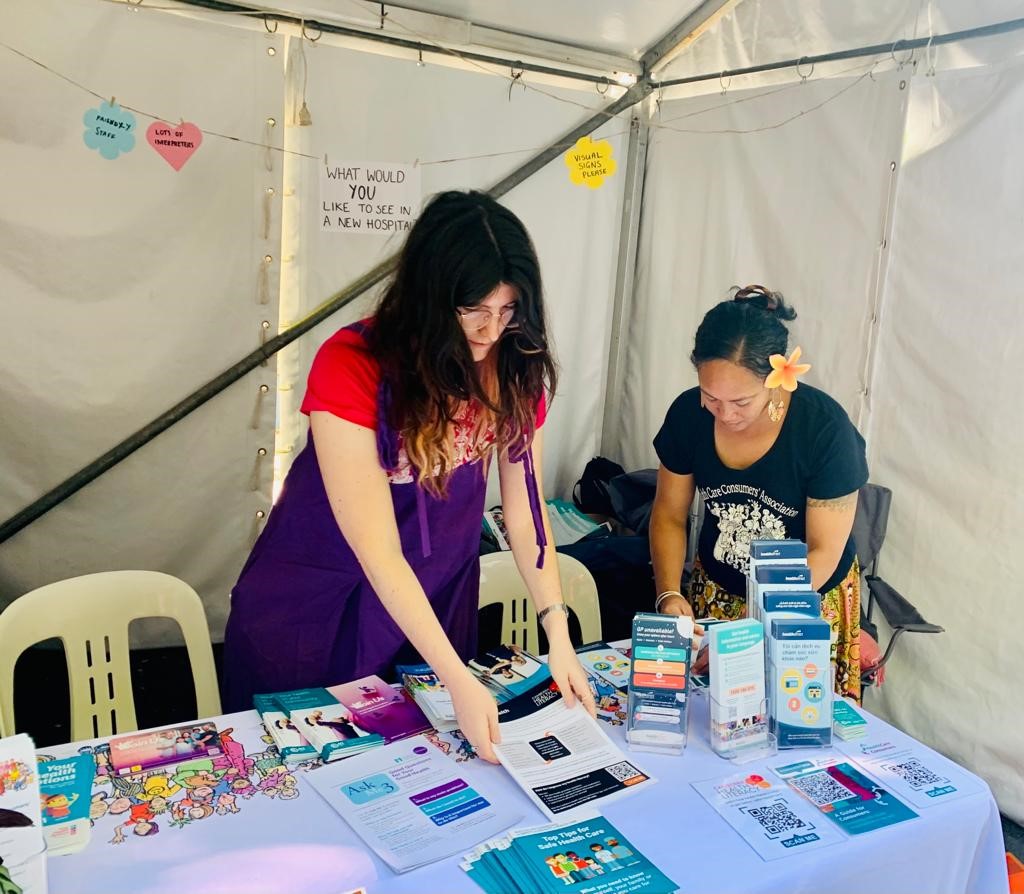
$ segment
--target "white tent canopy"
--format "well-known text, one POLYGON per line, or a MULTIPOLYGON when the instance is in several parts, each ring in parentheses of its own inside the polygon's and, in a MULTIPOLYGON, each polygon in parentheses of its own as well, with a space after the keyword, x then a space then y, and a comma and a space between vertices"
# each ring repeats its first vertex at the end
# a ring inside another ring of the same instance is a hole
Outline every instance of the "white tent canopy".
MULTIPOLYGON (((636 469, 657 463, 650 442, 673 396, 696 381, 688 357, 696 322, 733 285, 760 281, 783 291, 799 311, 794 337, 814 366, 809 379, 838 398, 868 439, 872 479, 895 491, 882 572, 948 634, 904 639, 872 709, 987 778, 1005 814, 1024 820, 1023 701, 1010 684, 1024 633, 1013 549, 992 546, 1023 526, 1021 400, 1024 255, 1020 209, 1024 180, 1016 150, 1024 117, 1024 29, 947 42, 944 35, 1017 19, 1015 0, 896 0, 882 5, 829 0, 564 0, 560 3, 447 0, 384 6, 359 0, 289 0, 264 17, 252 6, 137 0, 10 0, 1 45, 0 158, 11 182, 0 213, 0 361, 5 402, 0 520, 9 519, 390 257, 402 237, 321 232, 320 191, 324 163, 402 163, 418 171, 424 197, 446 188, 491 188, 589 119, 592 139, 608 139, 619 170, 597 190, 571 184, 560 150, 503 195, 531 231, 540 253, 562 380, 545 433, 548 496, 566 496, 587 458, 600 452, 636 469), (83 144, 83 113, 113 98, 138 119, 136 146, 110 161, 83 144), (203 144, 178 172, 146 145, 144 131, 156 120, 197 124, 203 144), (313 123, 299 127, 297 113, 304 99, 313 123)), ((275 464, 280 475, 306 434, 297 409, 311 358, 326 335, 368 311, 373 288, 0 544, 0 604, 52 580, 109 568, 146 567, 177 574, 202 593, 215 639, 222 635, 230 588, 271 505, 275 464)), ((139 643, 165 643, 165 630, 144 625, 139 643)))

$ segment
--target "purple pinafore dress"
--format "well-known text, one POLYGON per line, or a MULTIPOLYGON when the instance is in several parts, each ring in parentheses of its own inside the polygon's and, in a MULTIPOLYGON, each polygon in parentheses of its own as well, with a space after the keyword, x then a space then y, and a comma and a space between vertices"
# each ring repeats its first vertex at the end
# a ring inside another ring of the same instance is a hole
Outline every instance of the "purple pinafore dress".
MULTIPOLYGON (((334 519, 321 475, 310 430, 306 445, 292 465, 278 500, 232 592, 231 610, 225 634, 223 702, 226 712, 251 709, 253 693, 332 685, 375 673, 390 679, 396 664, 420 659, 381 603, 334 519)), ((479 588, 479 546, 486 485, 482 458, 457 467, 449 479, 446 498, 437 499, 412 480, 390 486, 403 551, 457 653, 465 662, 476 653, 479 588)), ((383 382, 378 392, 378 450, 383 468, 394 469, 398 462, 398 436, 387 423, 388 388, 383 382)), ((545 539, 530 449, 515 459, 523 461, 542 563, 545 539)))

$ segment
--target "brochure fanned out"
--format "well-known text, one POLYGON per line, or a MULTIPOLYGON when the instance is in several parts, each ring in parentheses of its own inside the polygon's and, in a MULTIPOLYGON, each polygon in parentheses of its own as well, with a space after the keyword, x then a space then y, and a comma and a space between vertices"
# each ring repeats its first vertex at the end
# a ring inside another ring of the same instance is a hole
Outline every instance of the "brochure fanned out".
POLYGON ((467 764, 454 764, 421 735, 387 744, 337 763, 325 765, 305 777, 375 853, 396 872, 404 872, 465 851, 488 838, 496 835, 523 818, 518 808, 511 808, 489 793, 484 770, 467 764))
POLYGON ((498 707, 501 744, 493 746, 501 763, 537 806, 551 819, 561 819, 583 808, 594 810, 602 803, 648 786, 656 781, 628 759, 579 703, 571 710, 567 709, 561 693, 553 683, 546 682, 498 707))
POLYGON ((679 887, 647 859, 606 818, 596 815, 573 823, 515 830, 503 837, 487 842, 466 855, 461 865, 473 880, 489 894, 558 894, 571 885, 575 894, 669 894, 679 887))

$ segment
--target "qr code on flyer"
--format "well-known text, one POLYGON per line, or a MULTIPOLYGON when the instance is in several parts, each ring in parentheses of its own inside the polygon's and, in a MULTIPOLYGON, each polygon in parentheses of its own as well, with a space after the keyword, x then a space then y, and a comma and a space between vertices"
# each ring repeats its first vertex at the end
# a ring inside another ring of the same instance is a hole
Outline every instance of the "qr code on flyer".
POLYGON ((764 831, 768 838, 775 838, 788 831, 812 828, 790 810, 789 806, 782 800, 771 804, 741 810, 757 821, 764 831))
POLYGON ((806 796, 811 802, 820 807, 849 799, 855 793, 825 772, 821 772, 795 778, 790 783, 806 796))
POLYGON ((903 779, 915 789, 946 782, 945 779, 935 774, 916 759, 909 759, 901 763, 885 765, 889 770, 903 779))
POLYGON ((608 773, 610 774, 618 781, 628 785, 635 784, 648 778, 629 762, 620 762, 606 768, 608 773))

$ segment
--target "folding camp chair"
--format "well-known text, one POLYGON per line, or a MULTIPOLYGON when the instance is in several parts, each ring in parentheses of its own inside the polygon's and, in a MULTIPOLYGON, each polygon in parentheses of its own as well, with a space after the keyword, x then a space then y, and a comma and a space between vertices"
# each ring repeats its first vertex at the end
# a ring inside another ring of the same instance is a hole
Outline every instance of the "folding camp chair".
POLYGON ((879 554, 885 539, 893 492, 886 487, 868 483, 860 489, 853 534, 866 588, 862 586, 861 629, 866 631, 879 642, 877 626, 873 621, 873 613, 876 606, 880 609, 892 633, 879 664, 862 670, 861 678, 862 687, 866 688, 874 683, 879 672, 890 658, 897 642, 903 633, 943 633, 945 628, 928 622, 910 602, 877 574, 879 554), (866 609, 863 597, 863 592, 867 592, 866 609))

